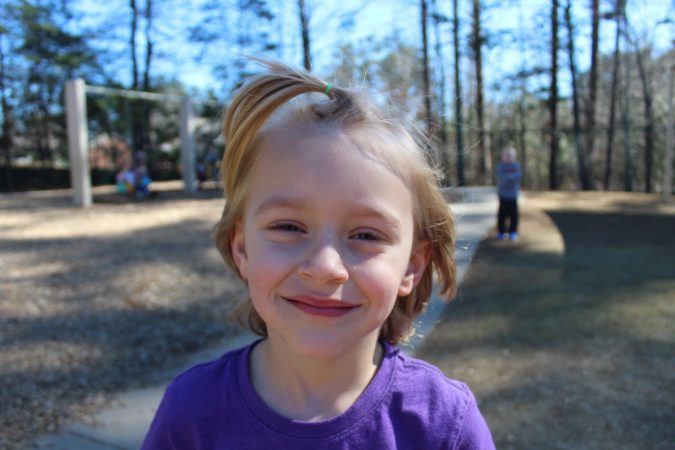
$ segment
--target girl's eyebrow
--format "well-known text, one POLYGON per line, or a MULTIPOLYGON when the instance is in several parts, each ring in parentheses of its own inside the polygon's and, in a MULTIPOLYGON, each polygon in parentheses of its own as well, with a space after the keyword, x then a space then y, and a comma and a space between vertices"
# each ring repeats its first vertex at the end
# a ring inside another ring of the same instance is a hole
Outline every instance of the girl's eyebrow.
POLYGON ((253 214, 254 216, 258 216, 267 210, 275 208, 283 208, 294 209, 298 210, 302 209, 303 202, 302 199, 285 197, 273 196, 262 202, 256 209, 253 214))
POLYGON ((387 225, 397 231, 401 230, 402 226, 401 222, 395 215, 390 213, 385 210, 368 206, 362 206, 351 211, 354 215, 359 217, 366 218, 372 218, 384 221, 387 225))

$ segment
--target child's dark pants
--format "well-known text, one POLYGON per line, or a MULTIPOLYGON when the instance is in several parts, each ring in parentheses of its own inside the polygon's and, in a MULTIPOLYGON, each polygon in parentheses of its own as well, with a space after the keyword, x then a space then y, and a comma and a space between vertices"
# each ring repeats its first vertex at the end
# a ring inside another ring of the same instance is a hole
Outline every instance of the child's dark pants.
POLYGON ((498 213, 498 231, 501 235, 506 232, 506 219, 509 218, 509 233, 515 233, 517 232, 519 216, 518 210, 517 199, 512 199, 500 198, 500 201, 498 213))

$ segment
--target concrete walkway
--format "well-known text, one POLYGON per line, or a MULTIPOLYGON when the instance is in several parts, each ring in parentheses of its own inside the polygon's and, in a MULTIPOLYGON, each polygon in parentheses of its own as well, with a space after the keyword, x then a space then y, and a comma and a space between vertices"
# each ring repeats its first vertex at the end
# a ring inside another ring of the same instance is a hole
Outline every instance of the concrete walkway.
MULTIPOLYGON (((250 333, 244 333, 234 338, 227 339, 213 347, 194 354, 186 364, 166 371, 166 383, 157 386, 120 393, 117 397, 118 406, 102 410, 94 416, 97 426, 93 426, 82 423, 74 423, 60 433, 40 437, 31 449, 74 450, 109 450, 113 449, 130 450, 139 448, 146 433, 168 382, 177 374, 196 364, 218 358, 227 351, 246 345, 257 337, 250 333)), ((462 280, 477 246, 494 224, 497 210, 497 198, 493 187, 477 187, 475 188, 455 188, 453 192, 461 194, 462 202, 451 204, 457 227, 457 237, 456 256, 458 272, 458 280, 462 280)), ((416 348, 439 320, 445 305, 439 298, 433 296, 424 314, 420 317, 416 335, 409 344, 402 348, 406 353, 413 354, 416 348)))

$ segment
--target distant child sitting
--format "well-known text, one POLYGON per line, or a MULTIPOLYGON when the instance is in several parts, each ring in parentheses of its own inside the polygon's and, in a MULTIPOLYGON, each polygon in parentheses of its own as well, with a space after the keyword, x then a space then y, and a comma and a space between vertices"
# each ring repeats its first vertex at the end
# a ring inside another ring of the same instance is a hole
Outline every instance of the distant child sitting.
POLYGON ((214 229, 216 245, 225 260, 247 284, 249 298, 238 307, 238 317, 263 338, 250 345, 193 368, 174 379, 166 391, 142 449, 494 449, 492 437, 467 385, 445 377, 437 367, 402 354, 395 346, 413 333, 412 322, 426 306, 432 291, 432 273, 436 271, 442 294, 452 298, 456 287, 453 220, 437 186, 437 174, 427 164, 419 146, 404 128, 385 117, 360 95, 279 64, 265 62, 270 71, 251 79, 235 96, 226 114, 224 130, 227 146, 221 168, 226 203, 221 219, 214 229))
POLYGON ((516 150, 511 147, 505 147, 501 152, 501 161, 497 166, 498 193, 499 199, 498 222, 498 239, 503 240, 507 238, 515 242, 518 238, 518 227, 519 215, 517 202, 519 193, 519 187, 521 176, 521 170, 520 165, 516 160, 516 150), (509 219, 509 225, 508 236, 506 233, 506 220, 509 219))
POLYGON ((130 196, 134 196, 139 199, 143 199, 151 195, 150 188, 151 180, 148 175, 147 168, 144 163, 142 164, 138 164, 132 169, 128 163, 125 163, 123 168, 116 176, 116 184, 118 193, 122 194, 126 194, 130 196))
POLYGON ((133 171, 130 167, 131 164, 125 163, 122 169, 117 173, 116 178, 116 184, 118 193, 123 194, 132 194, 135 190, 135 176, 133 171))

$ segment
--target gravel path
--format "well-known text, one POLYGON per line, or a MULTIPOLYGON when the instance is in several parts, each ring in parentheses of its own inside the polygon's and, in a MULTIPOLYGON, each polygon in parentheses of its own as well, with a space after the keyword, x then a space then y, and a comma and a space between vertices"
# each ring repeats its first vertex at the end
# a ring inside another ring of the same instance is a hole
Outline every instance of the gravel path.
POLYGON ((0 196, 0 449, 20 448, 37 435, 57 429, 62 422, 76 419, 87 421, 92 412, 111 402, 113 392, 154 382, 159 368, 236 331, 227 319, 228 300, 242 295, 241 285, 226 268, 212 242, 210 231, 222 211, 223 202, 215 192, 188 197, 172 190, 179 186, 169 183, 157 198, 141 202, 127 201, 104 189, 97 190, 94 207, 87 210, 72 207, 66 193, 35 193, 0 196))

